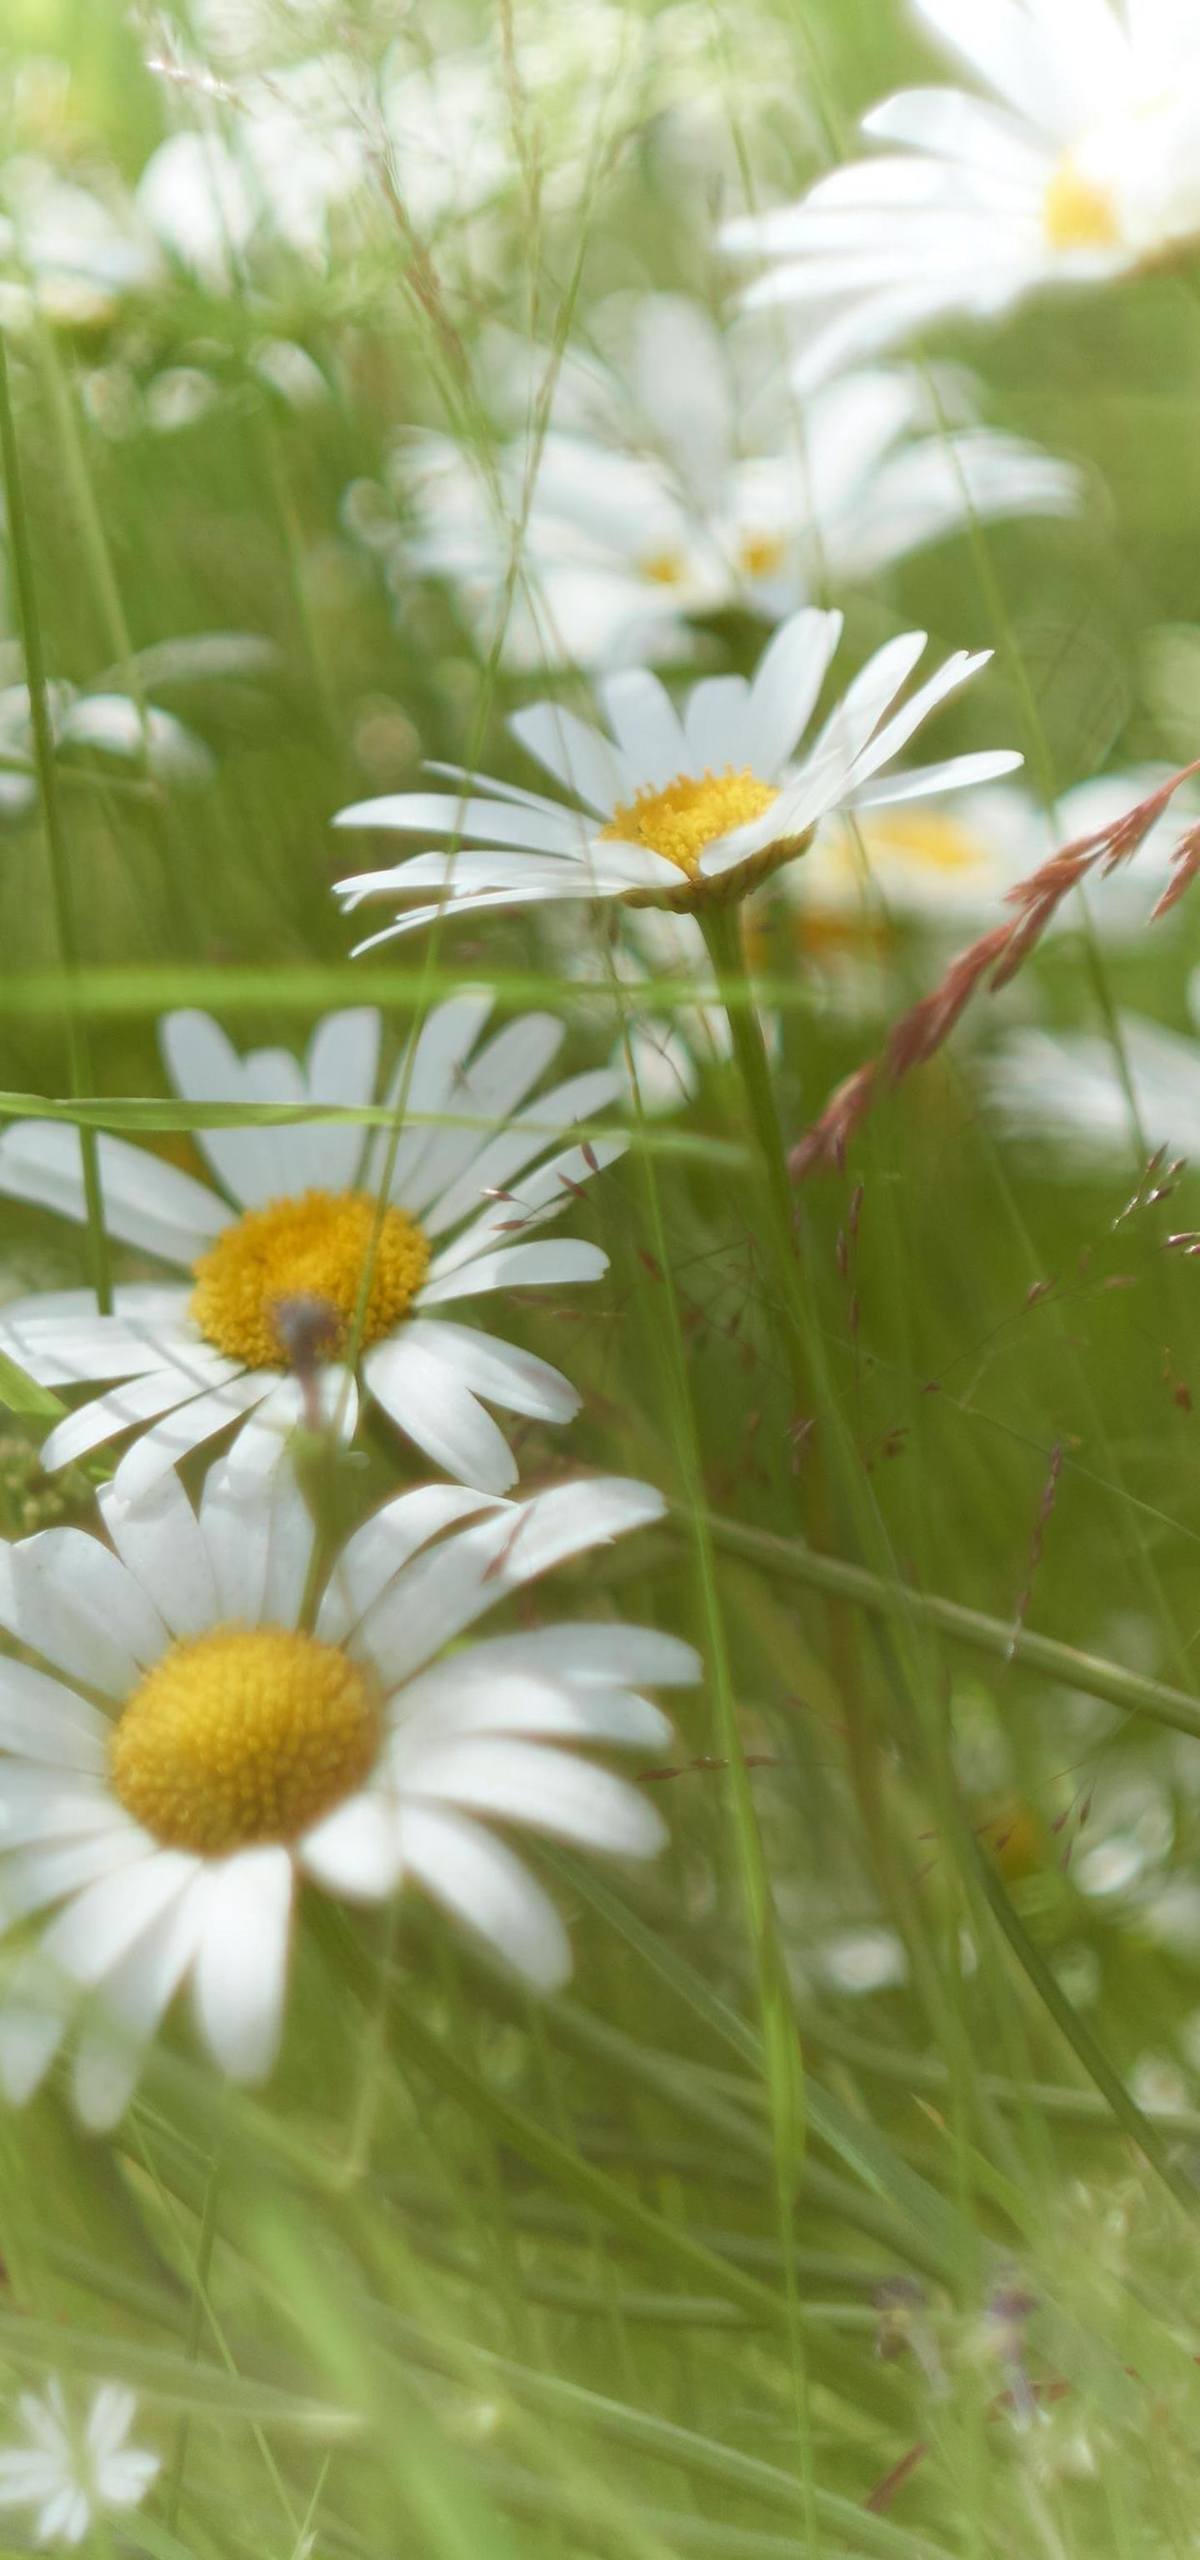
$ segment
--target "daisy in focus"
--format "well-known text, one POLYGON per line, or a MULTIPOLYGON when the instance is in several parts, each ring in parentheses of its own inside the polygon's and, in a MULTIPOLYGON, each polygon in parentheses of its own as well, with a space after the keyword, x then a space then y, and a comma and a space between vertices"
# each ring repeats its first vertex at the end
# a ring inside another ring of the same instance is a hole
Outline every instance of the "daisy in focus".
MULTIPOLYGON (((219 1192, 145 1149, 103 1136, 97 1150, 108 1233, 190 1275, 183 1281, 118 1286, 108 1315, 86 1289, 32 1297, 8 1306, 0 1323, 0 1349, 43 1386, 102 1389, 52 1430, 40 1455, 53 1470, 126 1433, 138 1433, 116 1473, 128 1496, 217 1434, 240 1424, 243 1465, 271 1468, 287 1433, 302 1419, 335 1418, 351 1434, 361 1388, 429 1459, 469 1485, 501 1493, 516 1479, 516 1461, 486 1404, 551 1423, 572 1418, 580 1398, 548 1363, 449 1316, 448 1307, 509 1287, 559 1286, 597 1278, 608 1256, 590 1241, 537 1236, 627 1144, 618 1134, 561 1145, 567 1131, 609 1105, 620 1087, 612 1072, 590 1071, 536 1092, 565 1035, 551 1015, 522 1016, 485 1041, 491 996, 467 990, 431 1012, 395 1071, 386 1098, 399 1130, 303 1123, 196 1132, 219 1192)), ((160 1037, 174 1088, 189 1102, 364 1106, 379 1093, 380 1015, 361 1007, 328 1016, 316 1029, 303 1064, 278 1049, 238 1055, 211 1017, 186 1011, 165 1017, 160 1037)), ((66 1124, 15 1121, 0 1135, 0 1192, 85 1220, 86 1202, 78 1132, 66 1124)))
POLYGON ((1200 232, 1200 20, 1191 0, 927 0, 915 0, 923 24, 977 77, 981 92, 942 86, 900 92, 877 105, 863 121, 869 138, 897 148, 837 169, 794 205, 737 220, 725 232, 729 248, 771 262, 750 301, 801 305, 814 321, 797 378, 808 386, 946 316, 994 318, 1040 287, 1097 285, 1166 255, 1200 232))
POLYGON ((39 2547, 76 2547, 105 2512, 128 2511, 141 2503, 161 2467, 160 2457, 127 2442, 137 2405, 133 2392, 109 2382, 95 2391, 86 2419, 78 2420, 70 2408, 61 2383, 55 2375, 40 2396, 25 2391, 18 2396, 16 2410, 25 2431, 25 2445, 0 2448, 0 2507, 29 2507, 36 2510, 33 2532, 39 2547))
POLYGON ((190 1980, 200 2038, 232 2079, 262 2080, 281 2039, 294 1904, 301 1879, 350 1902, 375 1903, 417 1883, 536 1989, 551 1990, 570 1972, 569 1943, 554 1904, 491 1826, 516 1821, 581 1846, 639 1858, 655 1853, 666 1835, 648 1796, 594 1763, 580 1746, 662 1747, 670 1728, 641 1685, 692 1682, 701 1667, 691 1648, 664 1634, 616 1623, 539 1626, 460 1646, 477 1619, 552 1568, 662 1514, 651 1488, 615 1478, 563 1483, 517 1507, 446 1485, 401 1494, 365 1521, 329 1567, 308 1629, 315 1526, 289 1469, 258 1485, 233 1457, 210 1467, 197 1510, 172 1471, 135 1505, 106 1485, 99 1499, 111 1546, 73 1527, 46 1531, 0 1553, 0 1620, 24 1658, 0 1660, 0 1910, 24 1934, 0 1986, 0 2083, 14 2104, 37 2089, 65 2038, 75 2032, 72 2101, 86 2124, 107 2127, 125 2111, 149 2045, 177 1991, 190 1980), (24 1924, 52 1913, 36 1941, 24 1924))
POLYGON ((497 782, 476 793, 472 776, 453 768, 458 792, 389 795, 341 811, 339 825, 443 839, 451 850, 415 852, 388 869, 354 875, 338 885, 347 908, 378 898, 413 897, 420 901, 358 948, 371 948, 447 912, 464 915, 568 899, 612 900, 688 913, 739 900, 784 864, 805 853, 820 820, 845 807, 873 807, 979 783, 1015 769, 1022 758, 1008 751, 968 755, 890 776, 883 772, 935 709, 985 664, 992 652, 957 652, 897 707, 898 698, 926 648, 926 634, 909 632, 888 642, 862 667, 798 761, 797 753, 840 636, 841 615, 809 608, 790 617, 774 634, 751 681, 732 674, 703 680, 692 689, 681 717, 659 679, 645 669, 616 672, 598 684, 607 734, 552 701, 525 706, 508 723, 515 739, 581 807, 497 782))
POLYGON ((686 619, 739 607, 775 623, 819 591, 872 578, 917 549, 977 521, 1068 512, 1079 501, 1079 475, 1023 440, 972 424, 961 377, 939 386, 955 423, 946 428, 928 386, 906 370, 856 372, 796 408, 769 337, 745 324, 723 331, 701 303, 681 295, 616 296, 593 323, 599 351, 544 368, 553 390, 549 430, 510 443, 487 473, 472 452, 442 435, 416 434, 397 446, 394 474, 413 529, 396 535, 387 571, 400 601, 415 573, 450 579, 482 646, 499 637, 509 664, 599 667, 679 658, 695 647, 686 619), (515 593, 510 569, 519 544, 521 570, 515 593))

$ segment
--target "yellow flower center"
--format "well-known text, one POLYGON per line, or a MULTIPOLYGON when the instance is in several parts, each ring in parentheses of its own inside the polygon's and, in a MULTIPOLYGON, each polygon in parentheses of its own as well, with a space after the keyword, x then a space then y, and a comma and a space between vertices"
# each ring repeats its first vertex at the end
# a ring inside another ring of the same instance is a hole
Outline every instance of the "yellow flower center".
POLYGON ((1047 185, 1043 202, 1043 228, 1049 247, 1059 251, 1114 247, 1120 242, 1120 227, 1116 208, 1108 191, 1084 176, 1069 156, 1062 161, 1047 185))
POLYGON ((177 1644, 162 1657, 127 1701, 111 1738, 110 1769, 116 1795, 128 1813, 164 1845, 218 1857, 254 1844, 291 1841, 364 1781, 378 1755, 380 1705, 362 1672, 339 1649, 299 1631, 227 1626, 177 1644))
POLYGON ((312 1190, 248 1212, 225 1229, 195 1264, 191 1314, 206 1338, 227 1356, 254 1368, 290 1366, 296 1356, 299 1316, 310 1348, 328 1357, 344 1349, 368 1261, 371 1268, 361 1340, 366 1347, 388 1333, 407 1312, 427 1270, 431 1248, 421 1228, 401 1210, 388 1206, 380 1217, 377 1203, 366 1193, 312 1190))
POLYGON ((719 776, 707 769, 700 779, 682 774, 660 791, 641 790, 631 803, 617 805, 610 823, 601 832, 604 838, 642 844, 671 861, 692 881, 699 877, 699 856, 710 843, 760 816, 779 796, 776 788, 759 780, 747 767, 737 772, 727 766, 719 776))
MULTIPOLYGON (((864 831, 865 842, 872 859, 897 857, 935 870, 948 872, 979 869, 986 863, 986 851, 970 830, 954 819, 932 812, 907 814, 899 812, 867 821, 864 831)), ((857 865, 857 845, 851 836, 846 837, 845 858, 857 865)))
POLYGON ((740 573, 747 578, 754 579, 771 575, 781 567, 785 556, 786 546, 783 536, 763 533, 744 535, 738 546, 737 563, 740 573))
POLYGON ((682 583, 685 573, 685 561, 679 551, 664 550, 644 556, 639 563, 642 576, 653 583, 670 586, 682 583))

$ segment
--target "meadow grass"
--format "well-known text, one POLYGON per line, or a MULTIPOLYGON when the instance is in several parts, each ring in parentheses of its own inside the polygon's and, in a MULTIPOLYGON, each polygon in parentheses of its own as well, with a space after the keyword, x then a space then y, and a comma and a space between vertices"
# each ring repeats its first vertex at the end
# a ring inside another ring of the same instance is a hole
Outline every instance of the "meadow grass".
MULTIPOLYGON (((945 939, 904 918, 870 936, 862 1001, 781 897, 766 906, 754 964, 781 1043, 765 1062, 735 937, 709 943, 729 990, 735 1052, 669 1117, 631 1111, 628 1157, 593 1182, 571 1221, 611 1256, 601 1283, 505 1307, 510 1331, 563 1366, 585 1398, 569 1435, 522 1427, 522 1481, 596 1467, 662 1488, 662 1524, 558 1577, 558 1614, 619 1615, 690 1637, 707 1664, 664 1765, 644 1771, 671 1843, 649 1870, 538 1852, 572 1930, 574 1985, 535 2003, 412 1897, 387 1911, 305 1910, 279 2068, 261 2091, 225 2087, 183 2022, 159 2043, 116 2135, 82 2132, 58 2080, 0 2122, 0 2402, 53 2374, 129 2383, 164 2469, 145 2506, 96 2521, 88 2548, 168 2559, 654 2559, 1178 2559, 1197 2548, 1200 1921, 1193 1274, 1167 1239, 1200 1223, 1195 1174, 1159 1165, 1132 1115, 1127 1146, 1085 1161, 1004 1139, 984 1104, 980 1059, 998 1032, 1029 1021, 1120 1034, 1130 1008, 1183 1031, 1199 911, 1103 943, 1075 924, 865 1125, 845 1171, 789 1191, 781 1152, 939 968, 945 939)), ((0 838, 0 1105, 135 1139, 196 1170, 195 1133, 248 1115, 171 1096, 154 1039, 161 1013, 200 1003, 243 1040, 296 1045, 326 1007, 377 1001, 393 1051, 431 1001, 482 977, 508 1011, 564 1012, 569 1069, 600 1063, 640 1011, 685 1021, 695 981, 650 963, 636 1005, 587 909, 574 927, 597 984, 585 994, 534 914, 455 922, 357 964, 329 890, 351 863, 328 823, 345 801, 417 787, 425 757, 529 782, 503 717, 546 686, 477 649, 445 586, 416 578, 395 594, 347 525, 346 490, 378 481, 402 425, 448 428, 489 457, 488 323, 563 352, 605 292, 725 289, 707 187, 604 82, 561 123, 531 102, 522 51, 557 25, 502 1, 457 23, 511 61, 512 179, 478 224, 416 222, 386 167, 369 222, 321 262, 266 246, 215 283, 172 271, 88 322, 14 304, 1 394, 10 680, 109 688, 175 712, 210 750, 205 779, 164 785, 149 755, 60 755, 44 721, 7 768, 37 789, 0 838), (258 361, 265 341, 303 350, 318 387, 289 402, 258 361), (271 644, 216 666, 167 645, 218 632, 271 644), (164 377, 207 385, 191 419, 165 426, 164 377)), ((1108 764, 1184 760, 1197 740, 1196 267, 1177 267, 952 343, 984 377, 989 421, 1038 438, 1085 474, 1074 517, 970 531, 915 555, 847 600, 855 659, 899 627, 997 651, 985 685, 941 716, 936 754, 1012 741, 1048 799, 1108 764)), ((8 0, 0 41, 6 144, 115 192, 175 124, 237 133, 238 98, 197 78, 205 41, 183 12, 90 0, 8 0)), ((712 1, 697 79, 724 155, 779 193, 844 144, 860 105, 917 72, 913 33, 885 0, 712 1), (746 56, 768 41, 794 64, 794 91, 745 105, 746 56)), ((56 1400, 4 1368, 0 1526, 87 1521, 108 1457, 48 1480, 34 1456, 56 1400)), ((90 1222, 5 1204, 0 1279, 5 1297, 143 1273, 90 1222)), ((396 34, 428 56, 448 39, 381 0, 327 10, 317 35, 280 1, 279 43, 376 59, 396 34)), ((422 1474, 377 1423, 332 1497, 339 1519, 422 1474)), ((758 628, 734 611, 702 626, 693 670, 753 664, 758 628)), ((628 44, 671 16, 627 6, 628 44)), ((567 670, 552 689, 586 711, 587 680, 567 670)))

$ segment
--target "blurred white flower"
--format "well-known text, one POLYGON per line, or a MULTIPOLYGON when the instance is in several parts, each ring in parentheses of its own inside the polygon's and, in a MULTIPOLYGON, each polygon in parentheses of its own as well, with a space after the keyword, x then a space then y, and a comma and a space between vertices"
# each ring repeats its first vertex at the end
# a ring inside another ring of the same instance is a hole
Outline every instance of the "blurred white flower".
POLYGON ((337 885, 349 909, 375 898, 427 896, 370 939, 382 943, 451 909, 458 915, 563 900, 611 900, 687 913, 743 896, 805 850, 820 820, 847 806, 879 806, 993 779, 1021 762, 1011 751, 969 755, 896 774, 885 770, 938 706, 985 664, 991 652, 954 654, 901 704, 898 699, 926 647, 926 634, 909 632, 884 644, 857 674, 799 760, 796 756, 841 634, 841 615, 805 609, 779 625, 751 680, 733 674, 705 680, 691 689, 681 718, 661 682, 645 668, 610 675, 598 687, 611 736, 551 701, 525 706, 508 723, 516 740, 582 808, 487 779, 477 794, 472 777, 454 769, 455 792, 390 795, 344 809, 337 823, 443 840, 451 849, 412 853, 387 870, 358 874, 337 885))
MULTIPOLYGON (((60 681, 49 688, 48 700, 54 742, 61 758, 104 756, 167 787, 189 787, 209 781, 216 767, 208 748, 173 714, 151 703, 140 704, 127 694, 105 689, 80 692, 60 681)), ((22 822, 36 807, 37 793, 29 694, 24 684, 0 688, 0 818, 22 822)))
POLYGON ((661 1516, 663 1500, 647 1486, 609 1477, 563 1483, 519 1506, 446 1485, 405 1492, 368 1517, 320 1574, 315 1620, 306 1617, 317 1529, 289 1469, 258 1481, 231 1458, 209 1469, 197 1507, 171 1471, 138 1503, 102 1489, 103 1539, 74 1528, 51 1529, 0 1552, 0 1622, 22 1653, 0 1659, 3 1929, 22 1928, 0 1988, 0 2080, 11 2103, 27 2101, 74 2030, 73 2101, 84 2123, 103 2128, 120 2119, 174 1995, 190 1981, 201 2037, 217 2065, 236 2081, 260 2081, 271 2069, 281 2035, 295 1903, 303 1881, 354 1903, 376 1903, 415 1883, 537 1990, 556 1988, 570 1972, 570 1942, 554 1904, 493 1827, 517 1822, 576 1845, 637 1858, 655 1854, 666 1836, 650 1797, 593 1762, 590 1745, 663 1749, 671 1729, 642 1689, 695 1681, 700 1661, 678 1638, 618 1622, 534 1626, 475 1644, 459 1641, 486 1613, 557 1565, 661 1516), (31 1917, 52 1914, 31 1939, 31 1917))
MULTIPOLYGON (((983 1069, 985 1097, 1006 1134, 1041 1143, 1053 1152, 1055 1163, 1077 1161, 1083 1169, 1117 1158, 1128 1164, 1132 1145, 1143 1142, 1147 1148, 1200 1161, 1200 1038, 1188 1037, 1141 1016, 1118 1014, 1119 1056, 1111 1039, 1098 1033, 1056 1033, 1033 1027, 1013 1031, 995 1050, 983 1069)), ((1200 1034, 1200 971, 1189 981, 1188 1000, 1192 1020, 1200 1034)))
POLYGON ((835 169, 799 203, 735 221, 724 235, 731 250, 772 262, 748 298, 755 304, 793 303, 813 322, 801 375, 811 385, 945 316, 995 317, 1041 285, 1096 285, 1159 256, 1200 230, 1200 14, 1189 0, 915 0, 920 19, 977 77, 985 95, 943 86, 904 91, 881 102, 863 121, 869 137, 901 148, 835 169))
POLYGON ((310 264, 321 266, 329 254, 331 220, 362 185, 368 166, 369 112, 348 56, 331 53, 245 82, 224 130, 183 128, 158 146, 143 171, 136 194, 140 215, 172 258, 212 292, 231 291, 248 259, 262 248, 281 245, 310 264))
MULTIPOLYGON (((959 934, 1001 919, 1006 894, 1064 843, 1094 832, 1128 811, 1166 778, 1166 768, 1133 768, 1086 782, 1061 796, 1053 822, 1024 782, 1004 781, 956 795, 951 812, 933 800, 831 822, 821 830, 806 861, 789 872, 786 885, 800 913, 817 924, 913 921, 933 930, 959 934)), ((1184 789, 1174 816, 1168 811, 1150 832, 1131 864, 1095 881, 1086 892, 1088 913, 1099 936, 1117 942, 1141 930, 1170 874, 1170 855, 1195 804, 1184 789)), ((1078 899, 1066 901, 1051 927, 1058 932, 1081 922, 1078 899)))
POLYGON ((5 321, 18 324, 32 302, 53 322, 68 327, 99 328, 112 320, 126 295, 149 290, 161 279, 161 264, 154 238, 114 177, 103 194, 61 174, 48 162, 34 155, 15 155, 0 167, 0 269, 10 280, 3 288, 5 321))
POLYGON ((103 2513, 127 2511, 140 2504, 161 2467, 160 2456, 127 2443, 136 2408, 134 2393, 113 2383, 104 2384, 94 2393, 86 2420, 74 2416, 59 2379, 52 2376, 41 2396, 21 2392, 15 2404, 27 2438, 24 2446, 0 2449, 0 2507, 27 2506, 36 2510, 34 2533, 40 2547, 76 2547, 103 2513))
POLYGON ((645 294, 602 306, 593 326, 599 352, 570 356, 556 376, 549 358, 526 359, 530 382, 553 386, 549 431, 516 440, 487 462, 442 436, 415 435, 397 448, 397 477, 414 524, 396 548, 397 581, 417 572, 449 577, 486 641, 503 616, 503 646, 510 663, 599 665, 678 658, 691 647, 685 618, 739 606, 774 622, 817 593, 874 577, 917 548, 978 520, 1069 511, 1079 498, 1078 474, 1019 439, 962 422, 963 382, 955 376, 950 395, 960 419, 942 430, 928 385, 906 370, 855 373, 800 406, 789 400, 774 347, 754 328, 721 329, 703 305, 682 295, 645 294))
POLYGON ((894 1930, 880 1925, 868 1925, 846 1928, 825 1939, 816 1951, 816 1964, 821 1979, 829 1990, 859 1997, 904 1984, 908 1977, 908 1959, 902 1942, 894 1930))

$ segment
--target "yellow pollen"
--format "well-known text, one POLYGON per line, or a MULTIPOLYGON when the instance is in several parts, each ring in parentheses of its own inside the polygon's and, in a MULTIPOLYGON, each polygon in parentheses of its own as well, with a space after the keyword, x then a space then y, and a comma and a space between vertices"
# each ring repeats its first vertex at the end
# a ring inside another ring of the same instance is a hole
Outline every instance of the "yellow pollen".
POLYGON ((776 788, 759 780, 747 767, 737 772, 728 766, 717 776, 707 769, 701 778, 681 775, 660 791, 642 790, 629 804, 619 804, 602 834, 604 838, 642 844, 674 863, 692 881, 698 877, 700 855, 711 842, 759 817, 779 796, 776 788))
POLYGON ((641 575, 653 583, 670 586, 682 583, 685 573, 685 563, 683 557, 678 551, 665 550, 644 556, 639 563, 641 575))
POLYGON ((378 1754, 380 1705, 360 1670, 338 1649, 300 1631, 227 1626, 177 1644, 163 1656, 128 1700, 111 1737, 110 1764, 113 1787, 125 1810, 163 1845, 217 1857, 254 1844, 290 1842, 365 1780, 378 1754))
POLYGON ((190 1313, 206 1338, 227 1356, 254 1368, 289 1366, 288 1308, 300 1302, 310 1317, 315 1307, 329 1311, 320 1349, 328 1356, 344 1349, 368 1256, 372 1270, 361 1339, 365 1348, 389 1332, 407 1312, 427 1270, 431 1248, 421 1228, 400 1209, 388 1206, 379 1220, 377 1203, 364 1193, 311 1190, 248 1212, 225 1229, 193 1266, 196 1284, 190 1313))
POLYGON ((771 575, 781 567, 785 556, 786 544, 782 536, 760 533, 744 535, 738 546, 737 563, 740 573, 751 580, 771 575))
POLYGON ((1048 183, 1043 200, 1043 227, 1048 246, 1057 251, 1115 247, 1120 241, 1120 228, 1116 208, 1108 191, 1083 176, 1070 157, 1064 159, 1048 183))

